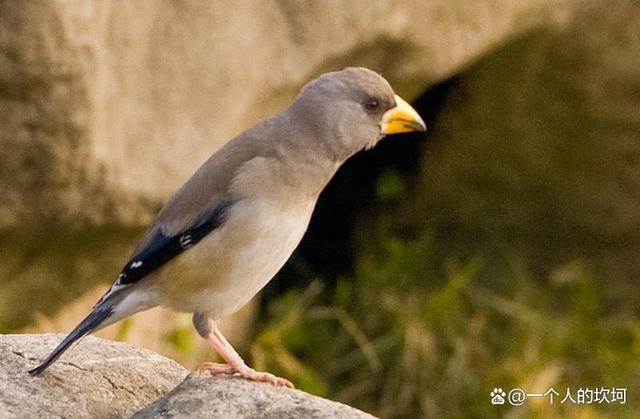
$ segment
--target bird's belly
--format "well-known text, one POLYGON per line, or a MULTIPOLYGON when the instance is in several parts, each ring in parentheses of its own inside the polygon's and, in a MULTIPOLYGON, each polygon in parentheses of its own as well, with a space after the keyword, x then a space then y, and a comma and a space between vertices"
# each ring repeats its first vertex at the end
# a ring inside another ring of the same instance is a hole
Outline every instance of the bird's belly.
POLYGON ((265 200, 238 203, 224 224, 204 238, 201 242, 186 251, 159 273, 154 285, 163 300, 162 305, 186 312, 201 311, 216 319, 224 318, 244 305, 268 283, 284 264, 299 243, 307 227, 313 207, 313 202, 287 207, 265 200))

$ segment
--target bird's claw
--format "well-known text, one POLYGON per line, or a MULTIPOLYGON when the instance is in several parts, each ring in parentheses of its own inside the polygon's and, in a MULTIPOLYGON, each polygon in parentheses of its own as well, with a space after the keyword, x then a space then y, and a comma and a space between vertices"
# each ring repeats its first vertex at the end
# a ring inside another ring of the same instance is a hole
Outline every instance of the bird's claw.
POLYGON ((211 373, 211 375, 231 375, 235 373, 235 369, 231 365, 227 364, 206 362, 199 365, 196 370, 197 373, 202 373, 203 371, 207 371, 211 373))
POLYGON ((266 382, 270 383, 277 387, 283 387, 294 388, 294 385, 290 381, 270 373, 257 371, 245 365, 244 366, 236 367, 228 364, 212 363, 203 363, 195 370, 199 373, 207 370, 212 376, 223 375, 233 375, 241 377, 251 381, 266 382))

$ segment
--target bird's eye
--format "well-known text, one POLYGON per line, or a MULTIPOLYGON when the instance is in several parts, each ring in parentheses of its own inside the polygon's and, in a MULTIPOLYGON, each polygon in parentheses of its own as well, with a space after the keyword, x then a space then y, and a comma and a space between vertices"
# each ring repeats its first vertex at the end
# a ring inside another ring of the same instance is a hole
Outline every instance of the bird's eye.
POLYGON ((365 103, 365 107, 367 111, 371 112, 377 110, 379 106, 379 102, 378 101, 374 99, 370 99, 365 103))

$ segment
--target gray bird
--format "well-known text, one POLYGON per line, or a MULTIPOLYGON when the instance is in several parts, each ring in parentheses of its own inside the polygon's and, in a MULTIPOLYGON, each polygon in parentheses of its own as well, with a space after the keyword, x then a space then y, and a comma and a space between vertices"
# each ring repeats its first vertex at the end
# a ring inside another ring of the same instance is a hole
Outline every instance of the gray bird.
POLYGON ((237 136, 211 156, 163 207, 112 286, 93 308, 90 314, 73 329, 41 364, 30 371, 34 376, 41 373, 78 339, 135 313, 157 306, 165 306, 181 312, 193 313, 193 323, 197 331, 226 360, 225 364, 207 363, 200 367, 214 374, 235 374, 250 380, 267 381, 279 386, 292 386, 288 380, 249 368, 218 329, 218 321, 235 312, 259 292, 286 262, 303 236, 319 194, 343 162, 359 151, 373 147, 384 135, 396 133, 427 130, 416 110, 397 95, 382 76, 365 68, 348 68, 341 71, 327 73, 307 84, 292 104, 281 113, 260 123, 237 136))

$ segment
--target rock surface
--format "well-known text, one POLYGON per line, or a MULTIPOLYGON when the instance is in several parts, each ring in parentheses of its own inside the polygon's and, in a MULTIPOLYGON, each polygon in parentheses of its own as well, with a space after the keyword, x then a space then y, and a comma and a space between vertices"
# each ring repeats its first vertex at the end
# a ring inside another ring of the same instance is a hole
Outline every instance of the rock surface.
POLYGON ((450 91, 432 134, 432 146, 425 155, 422 187, 418 193, 427 204, 421 212, 429 214, 429 224, 439 227, 447 241, 463 246, 473 242, 476 249, 488 243, 520 251, 541 270, 585 255, 596 263, 601 275, 613 281, 625 280, 635 285, 640 271, 640 210, 640 59, 640 3, 633 0, 613 0, 606 2, 586 1, 564 30, 535 32, 515 40, 495 52, 484 57, 458 77, 457 85, 450 91))
POLYGON ((310 395, 301 391, 275 387, 269 384, 252 382, 232 377, 213 378, 207 374, 186 376, 189 372, 173 361, 148 350, 89 336, 76 346, 64 354, 62 358, 40 376, 32 377, 26 371, 36 365, 64 336, 56 334, 36 335, 0 335, 0 418, 116 418, 133 416, 137 418, 285 418, 372 418, 372 416, 345 405, 310 395))
POLYGON ((572 12, 571 0, 372 0, 305 2, 247 0, 230 7, 221 2, 140 0, 135 2, 63 0, 25 2, 10 0, 0 2, 0 220, 2 263, 0 267, 0 331, 15 330, 32 322, 34 311, 53 316, 61 305, 81 296, 98 283, 114 280, 137 237, 129 229, 146 225, 160 206, 208 156, 229 139, 258 120, 275 113, 293 99, 302 85, 320 73, 359 64, 384 73, 401 95, 411 99, 429 85, 455 73, 489 51, 532 29, 562 26, 572 12))
POLYGON ((414 96, 435 80, 445 77, 498 44, 536 26, 552 24, 563 14, 568 0, 494 0, 370 1, 275 2, 243 1, 231 7, 219 2, 179 1, 95 2, 58 0, 46 2, 3 1, 0 5, 0 184, 0 228, 52 221, 72 224, 95 223, 135 224, 148 221, 158 207, 216 148, 259 119, 278 111, 295 96, 302 85, 320 73, 350 65, 365 65, 382 72, 403 95, 414 96))
POLYGON ((0 295, 0 330, 15 330, 32 322, 34 311, 53 316, 61 305, 80 296, 101 281, 114 280, 123 261, 119 256, 135 246, 129 228, 147 225, 161 204, 222 144, 261 118, 274 114, 293 99, 302 85, 322 72, 360 64, 382 72, 402 95, 411 99, 432 83, 453 74, 473 60, 529 29, 560 25, 572 0, 430 0, 372 0, 307 2, 247 0, 230 7, 220 2, 142 0, 130 3, 68 0, 22 2, 10 0, 0 2, 0 217, 0 231, 13 230, 0 244, 0 283, 8 290, 0 295), (99 249, 96 263, 84 256, 89 241, 99 249), (43 283, 48 284, 47 295, 40 295, 43 283), (57 248, 65 251, 65 258, 55 255, 57 248))
POLYGON ((26 371, 37 364, 61 339, 64 335, 54 334, 37 335, 0 335, 0 418, 88 418, 127 417, 164 395, 179 383, 189 372, 173 361, 147 350, 90 336, 63 355, 61 359, 40 376, 32 377, 26 371))
POLYGON ((204 374, 202 376, 192 375, 166 396, 135 415, 134 419, 171 418, 245 418, 290 419, 307 418, 314 419, 327 418, 362 419, 373 418, 373 416, 348 406, 307 394, 301 391, 284 388, 278 388, 266 383, 254 383, 236 377, 225 378, 221 377, 213 378, 204 374))

